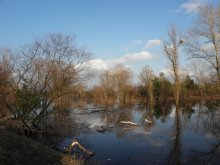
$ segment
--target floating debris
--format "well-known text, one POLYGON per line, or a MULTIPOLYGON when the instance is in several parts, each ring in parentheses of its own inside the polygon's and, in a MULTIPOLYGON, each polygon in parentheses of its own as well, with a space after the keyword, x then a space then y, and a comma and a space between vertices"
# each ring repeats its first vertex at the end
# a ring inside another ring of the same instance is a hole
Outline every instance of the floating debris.
POLYGON ((140 126, 139 125, 133 122, 127 121, 121 121, 120 123, 124 124, 128 124, 136 126, 140 126))

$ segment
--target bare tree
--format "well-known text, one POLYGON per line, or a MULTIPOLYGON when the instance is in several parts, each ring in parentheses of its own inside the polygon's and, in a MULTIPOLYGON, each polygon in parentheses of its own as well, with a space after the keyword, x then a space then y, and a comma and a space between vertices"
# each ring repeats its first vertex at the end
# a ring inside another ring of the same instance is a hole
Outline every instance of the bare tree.
POLYGON ((42 123, 42 120, 46 118, 49 114, 54 112, 61 105, 67 104, 67 101, 75 93, 77 86, 81 85, 84 81, 84 77, 81 77, 80 73, 86 69, 86 62, 91 58, 91 54, 82 49, 77 48, 74 44, 72 37, 59 34, 52 34, 45 38, 37 40, 33 43, 24 47, 15 54, 13 54, 15 61, 13 69, 13 76, 10 82, 11 91, 5 100, 6 105, 12 114, 20 120, 22 124, 29 128, 35 125, 37 126, 42 123))
POLYGON ((152 103, 154 99, 153 92, 153 80, 154 76, 153 71, 147 64, 142 70, 140 73, 139 78, 142 84, 145 88, 147 93, 148 93, 149 101, 152 103))
POLYGON ((163 41, 163 49, 164 53, 166 56, 170 64, 170 69, 171 69, 174 76, 175 84, 174 96, 176 104, 177 105, 179 104, 180 90, 180 86, 179 69, 179 51, 178 53, 181 44, 182 44, 183 41, 181 40, 180 36, 177 31, 176 27, 173 25, 170 26, 168 33, 168 39, 167 41, 163 41))
POLYGON ((208 64, 204 62, 192 61, 189 67, 190 67, 192 74, 193 72, 193 77, 197 82, 199 86, 199 94, 202 96, 206 95, 206 84, 210 83, 212 75, 211 77, 210 72, 210 66, 206 65, 208 64))
POLYGON ((215 71, 216 73, 217 80, 220 81, 220 28, 220 6, 217 6, 207 5, 199 9, 197 19, 193 27, 189 30, 188 35, 187 35, 185 44, 186 50, 190 58, 193 58, 205 60, 215 71))
MULTIPOLYGON (((4 103, 5 99, 8 94, 9 90, 9 81, 12 75, 10 66, 9 57, 4 56, 0 56, 0 119, 1 117, 1 116, 5 116, 7 113, 7 111, 4 103)), ((9 51, 6 49, 2 50, 0 51, 9 51)))
POLYGON ((128 68, 121 64, 117 65, 112 71, 113 71, 114 79, 115 86, 118 93, 118 98, 124 102, 124 103, 126 102, 127 90, 127 85, 128 87, 131 83, 132 79, 132 71, 128 68))
POLYGON ((114 97, 116 89, 115 87, 114 76, 113 72, 111 70, 107 70, 105 71, 104 72, 104 73, 100 75, 100 82, 102 87, 105 91, 106 102, 108 103, 110 98, 110 97, 114 97))
POLYGON ((94 100, 96 104, 102 104, 105 100, 105 91, 106 93, 105 89, 100 86, 94 86, 91 90, 91 95, 94 100))

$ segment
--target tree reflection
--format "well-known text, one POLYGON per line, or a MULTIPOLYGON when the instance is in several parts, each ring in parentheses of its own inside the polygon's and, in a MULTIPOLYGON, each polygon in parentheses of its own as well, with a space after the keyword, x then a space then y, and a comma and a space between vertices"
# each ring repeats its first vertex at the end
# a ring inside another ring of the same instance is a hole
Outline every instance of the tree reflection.
POLYGON ((196 164, 194 163, 199 164, 219 164, 219 160, 218 159, 220 155, 220 142, 217 143, 213 144, 212 144, 210 148, 207 152, 203 152, 195 150, 193 150, 194 153, 193 156, 185 163, 189 164, 193 164, 191 163, 196 164))
POLYGON ((179 112, 179 107, 180 106, 176 105, 175 118, 174 129, 174 133, 173 131, 174 135, 173 148, 172 148, 168 159, 168 163, 171 164, 180 164, 181 162, 181 122, 179 112))
POLYGON ((147 134, 149 131, 150 133, 150 131, 152 127, 155 123, 154 118, 154 109, 153 104, 150 103, 149 105, 147 104, 146 104, 144 109, 142 109, 142 113, 143 112, 142 116, 139 121, 140 121, 140 122, 144 129, 143 132, 143 134, 147 134), (147 124, 146 119, 151 122, 153 123, 148 123, 147 124))
POLYGON ((194 112, 195 114, 195 110, 194 107, 195 107, 197 102, 187 102, 183 104, 182 105, 183 109, 182 110, 182 115, 184 119, 184 121, 189 121, 191 118, 193 114, 194 112))
POLYGON ((123 125, 119 122, 124 121, 129 121, 133 122, 134 120, 134 116, 132 115, 132 111, 130 110, 126 112, 122 112, 116 115, 115 118, 115 122, 116 120, 115 126, 118 128, 122 128, 117 132, 117 136, 120 137, 125 137, 127 134, 128 133, 137 127, 123 125))
POLYGON ((200 127, 201 123, 207 131, 214 131, 214 133, 218 136, 219 136, 220 128, 220 124, 219 126, 220 120, 219 103, 220 102, 214 101, 208 101, 204 102, 200 102, 198 105, 198 109, 196 117, 197 119, 197 127, 200 127))
POLYGON ((161 121, 161 122, 165 123, 168 116, 171 112, 172 108, 171 109, 172 104, 171 103, 167 104, 169 103, 159 104, 160 103, 156 104, 155 103, 154 110, 154 115, 156 119, 160 119, 161 121))

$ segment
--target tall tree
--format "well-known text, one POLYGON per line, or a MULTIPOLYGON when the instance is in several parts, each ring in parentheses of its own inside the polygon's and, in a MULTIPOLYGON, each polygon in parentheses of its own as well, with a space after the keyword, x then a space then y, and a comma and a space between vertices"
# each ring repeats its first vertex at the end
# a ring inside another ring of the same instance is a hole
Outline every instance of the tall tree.
POLYGON ((149 98, 150 103, 152 103, 154 99, 153 92, 153 80, 154 76, 153 71, 147 64, 142 70, 140 73, 139 78, 142 84, 145 88, 149 98))
POLYGON ((174 98, 177 106, 179 104, 180 90, 180 85, 179 70, 180 66, 179 65, 179 50, 180 46, 183 42, 181 38, 179 33, 177 31, 176 27, 173 25, 171 25, 168 31, 168 39, 165 41, 163 41, 163 49, 164 53, 166 56, 170 64, 170 68, 172 71, 174 77, 175 85, 174 94, 174 98))
POLYGON ((126 97, 128 93, 127 88, 131 83, 132 79, 132 71, 127 67, 121 64, 118 65, 113 69, 114 79, 116 87, 118 94, 119 99, 123 101, 124 104, 126 101, 126 97))
POLYGON ((219 82, 220 80, 220 6, 207 5, 201 8, 200 7, 194 26, 190 29, 186 38, 186 40, 185 44, 186 50, 190 58, 198 59, 202 59, 208 63, 216 73, 216 78, 219 82))
MULTIPOLYGON (((7 111, 4 103, 5 99, 10 91, 9 90, 10 88, 9 83, 10 79, 12 76, 12 74, 10 66, 10 61, 9 57, 4 56, 0 56, 0 119, 1 117, 1 116, 5 116, 7 113, 7 111)), ((7 50, 1 50, 4 51, 9 51, 7 50)))
POLYGON ((116 91, 115 87, 114 76, 113 72, 109 69, 110 70, 103 71, 105 72, 100 75, 100 80, 101 86, 104 90, 106 99, 107 104, 108 103, 111 96, 112 98, 115 94, 115 89, 116 91))

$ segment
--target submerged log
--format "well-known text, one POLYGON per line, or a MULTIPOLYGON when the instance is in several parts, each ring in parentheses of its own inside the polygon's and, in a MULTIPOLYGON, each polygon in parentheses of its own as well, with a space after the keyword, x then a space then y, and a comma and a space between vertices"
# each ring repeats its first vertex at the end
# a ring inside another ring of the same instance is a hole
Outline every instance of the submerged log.
POLYGON ((119 123, 126 124, 130 124, 135 126, 139 126, 139 125, 133 122, 127 121, 122 121, 119 123))
POLYGON ((94 154, 93 153, 84 148, 79 142, 75 141, 74 141, 69 145, 68 150, 69 154, 70 153, 73 147, 76 146, 77 146, 82 150, 90 155, 90 156, 94 154))

